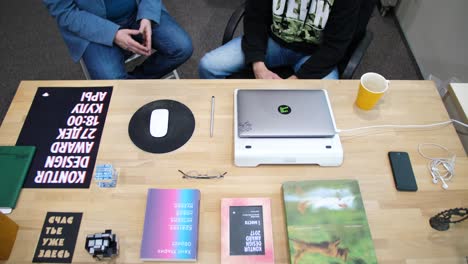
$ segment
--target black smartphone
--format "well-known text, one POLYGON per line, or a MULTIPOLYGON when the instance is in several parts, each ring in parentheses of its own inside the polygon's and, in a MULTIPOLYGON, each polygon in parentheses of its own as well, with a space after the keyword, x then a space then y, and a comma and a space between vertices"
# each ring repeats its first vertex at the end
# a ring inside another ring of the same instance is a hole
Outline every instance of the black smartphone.
POLYGON ((409 157, 408 152, 392 152, 394 151, 388 153, 389 158, 395 183, 396 189, 400 191, 417 191, 417 186, 415 178, 409 157))
POLYGON ((132 35, 130 36, 137 42, 141 44, 144 44, 144 37, 142 33, 138 33, 140 34, 132 35))

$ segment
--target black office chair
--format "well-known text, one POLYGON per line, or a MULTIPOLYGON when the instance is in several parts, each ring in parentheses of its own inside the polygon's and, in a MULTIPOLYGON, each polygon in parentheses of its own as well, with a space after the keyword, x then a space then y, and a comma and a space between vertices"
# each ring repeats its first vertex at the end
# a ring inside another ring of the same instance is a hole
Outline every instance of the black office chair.
MULTIPOLYGON (((363 0, 359 12, 360 19, 352 41, 345 55, 338 64, 338 68, 340 79, 351 79, 372 40, 373 36, 372 32, 367 30, 367 25, 375 6, 375 0, 363 0)), ((223 45, 233 39, 235 32, 245 13, 245 2, 237 8, 230 17, 225 29, 222 42, 223 45)), ((250 79, 255 78, 254 74, 251 68, 245 68, 239 72, 235 73, 227 78, 234 79, 250 79)), ((283 78, 286 78, 290 76, 294 73, 292 67, 278 67, 271 70, 283 78)))

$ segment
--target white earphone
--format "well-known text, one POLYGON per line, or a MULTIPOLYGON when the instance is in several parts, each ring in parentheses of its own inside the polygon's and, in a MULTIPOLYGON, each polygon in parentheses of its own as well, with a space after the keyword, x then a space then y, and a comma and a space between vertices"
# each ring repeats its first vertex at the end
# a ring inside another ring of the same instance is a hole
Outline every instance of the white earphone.
POLYGON ((451 152, 446 148, 442 146, 437 144, 427 143, 422 143, 424 144, 419 144, 418 149, 419 153, 425 158, 431 160, 428 166, 432 177, 432 181, 434 184, 438 184, 439 180, 442 182, 442 188, 446 191, 449 187, 447 182, 451 180, 454 175, 455 158, 455 154, 451 152), (421 147, 425 145, 429 145, 436 146, 445 150, 448 154, 449 158, 434 158, 426 156, 421 152, 421 147))
POLYGON ((442 188, 446 190, 447 188, 448 190, 448 185, 445 181, 444 178, 439 175, 437 171, 431 170, 431 174, 433 179, 432 181, 434 184, 438 184, 439 178, 442 182, 442 188))

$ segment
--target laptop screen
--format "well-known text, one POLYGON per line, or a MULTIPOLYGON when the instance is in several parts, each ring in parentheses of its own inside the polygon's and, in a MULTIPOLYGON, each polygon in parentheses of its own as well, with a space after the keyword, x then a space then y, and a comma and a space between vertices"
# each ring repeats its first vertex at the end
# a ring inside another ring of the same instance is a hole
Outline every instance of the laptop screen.
POLYGON ((325 90, 237 90, 237 103, 238 133, 239 137, 251 138, 273 138, 277 137, 281 138, 328 137, 333 137, 336 132, 335 126, 330 107, 327 94, 325 90))

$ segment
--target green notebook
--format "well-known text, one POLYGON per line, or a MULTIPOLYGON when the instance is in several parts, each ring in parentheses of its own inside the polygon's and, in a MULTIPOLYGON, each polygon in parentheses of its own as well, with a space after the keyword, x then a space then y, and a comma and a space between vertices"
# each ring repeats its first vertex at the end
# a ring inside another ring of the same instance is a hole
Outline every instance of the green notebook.
POLYGON ((0 146, 0 212, 6 214, 11 213, 11 211, 15 206, 18 197, 33 158, 36 148, 33 146, 0 146))
POLYGON ((287 182, 282 185, 287 227, 287 231, 290 256, 290 263, 299 264, 312 263, 317 264, 340 263, 356 263, 377 264, 373 243, 358 183, 354 180, 308 180, 310 181, 287 182))

